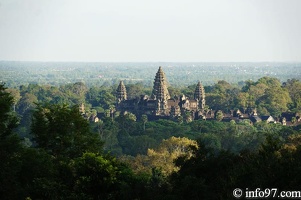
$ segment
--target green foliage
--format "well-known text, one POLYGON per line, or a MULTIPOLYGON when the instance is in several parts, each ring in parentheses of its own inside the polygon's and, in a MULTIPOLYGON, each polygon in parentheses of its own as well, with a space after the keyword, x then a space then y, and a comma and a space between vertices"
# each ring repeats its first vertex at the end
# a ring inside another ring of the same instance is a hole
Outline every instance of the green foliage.
POLYGON ((14 101, 12 96, 6 92, 4 85, 0 85, 0 161, 1 159, 0 166, 1 170, 0 175, 0 199, 23 199, 33 192, 37 192, 35 183, 37 183, 39 179, 47 177, 50 179, 55 174, 52 174, 52 167, 51 158, 43 153, 32 149, 28 149, 23 146, 20 139, 13 132, 17 125, 17 118, 11 111, 14 101))
POLYGON ((300 159, 298 159, 298 153, 300 153, 300 145, 292 151, 287 150, 277 138, 267 137, 266 141, 262 144, 258 151, 241 151, 239 155, 227 151, 223 151, 216 153, 206 148, 201 143, 199 149, 195 151, 195 156, 184 162, 180 160, 177 163, 181 168, 179 172, 174 173, 171 177, 173 199, 233 199, 232 190, 237 187, 253 189, 274 187, 280 190, 293 190, 298 188, 301 180, 297 174, 300 173, 300 159))
POLYGON ((170 175, 171 173, 179 170, 179 168, 174 165, 174 160, 175 160, 180 157, 187 159, 191 158, 192 154, 190 149, 198 148, 196 141, 188 139, 189 138, 182 138, 172 137, 170 138, 162 141, 160 145, 155 149, 148 149, 147 154, 148 159, 150 163, 149 167, 161 169, 162 174, 166 175, 170 175))
POLYGON ((292 98, 292 103, 289 105, 290 109, 294 111, 295 112, 300 112, 301 110, 301 82, 299 80, 293 79, 289 79, 285 84, 284 82, 284 87, 288 90, 291 100, 292 98))
POLYGON ((216 117, 215 115, 216 120, 221 121, 222 120, 224 116, 223 117, 223 112, 220 110, 216 112, 216 117))
POLYGON ((13 133, 13 129, 17 127, 17 122, 18 122, 17 118, 13 112, 11 112, 12 106, 14 102, 14 100, 12 96, 6 90, 6 89, 3 84, 0 84, 0 138, 4 138, 11 135, 13 133))
POLYGON ((90 103, 93 107, 100 107, 103 109, 109 109, 110 107, 111 106, 115 104, 116 100, 115 96, 115 92, 113 88, 111 87, 107 87, 101 86, 103 87, 91 87, 87 93, 86 94, 86 101, 90 103))
MULTIPOLYGON (((232 199, 233 188, 267 188, 274 187, 284 190, 297 190, 301 183, 300 174, 301 165, 300 154, 301 150, 300 127, 289 127, 278 124, 269 124, 262 122, 251 125, 249 121, 227 123, 214 120, 189 120, 189 113, 177 121, 166 120, 148 121, 147 117, 130 113, 115 115, 113 88, 88 89, 82 82, 59 87, 39 86, 32 84, 20 88, 20 97, 17 89, 9 90, 0 84, 0 169, 0 199, 188 199, 232 199), (32 148, 22 145, 21 141, 14 133, 18 121, 13 109, 15 105, 17 112, 22 112, 22 118, 32 119, 31 126, 34 139, 32 148), (85 114, 97 114, 93 108, 99 107, 99 110, 107 110, 109 114, 97 123, 89 123, 79 112, 77 102, 85 103, 87 110, 85 114), (120 161, 108 154, 121 156, 120 161), (71 106, 64 104, 53 102, 70 102, 71 106), (200 140, 197 149, 195 139, 200 140), (53 94, 61 95, 57 99, 53 94)), ((298 85, 298 81, 288 81, 287 85, 283 85, 275 78, 263 78, 255 82, 247 82, 241 91, 224 81, 220 81, 210 89, 212 101, 216 96, 216 107, 231 108, 235 104, 245 107, 255 104, 259 110, 277 114, 281 111, 298 105, 298 91, 293 91, 293 85, 298 85)), ((140 85, 133 85, 133 91, 141 91, 140 85)), ((193 93, 193 86, 182 89, 193 93)))
POLYGON ((117 180, 117 176, 119 172, 114 160, 107 159, 100 155, 93 153, 84 153, 82 157, 76 158, 72 164, 71 168, 73 169, 75 185, 75 193, 82 194, 81 198, 90 199, 109 199, 110 195, 115 192, 117 180))
POLYGON ((269 77, 264 77, 255 82, 250 82, 242 88, 243 93, 240 93, 239 96, 241 97, 240 104, 241 104, 253 107, 258 107, 259 114, 265 115, 270 114, 274 116, 279 116, 283 112, 288 111, 288 106, 292 103, 289 93, 287 89, 283 87, 278 79, 269 77))
POLYGON ((145 87, 142 83, 137 83, 135 84, 126 84, 127 95, 128 99, 133 99, 137 97, 140 97, 142 95, 149 95, 150 97, 151 93, 151 88, 149 88, 145 87))
POLYGON ((72 158, 80 156, 83 152, 87 151, 96 152, 100 152, 102 148, 102 143, 100 140, 99 136, 91 132, 90 129, 89 124, 80 114, 77 106, 70 107, 66 105, 62 105, 48 104, 43 105, 39 104, 33 114, 32 128, 32 132, 37 143, 37 147, 45 149, 48 153, 56 157, 65 156, 72 158))
MULTIPOLYGON (((289 127, 278 124, 269 124, 262 122, 251 125, 249 120, 226 123, 222 122, 223 112, 235 109, 257 108, 258 114, 277 117, 284 111, 300 112, 301 84, 298 79, 290 79, 283 83, 276 77, 263 77, 255 81, 246 81, 238 85, 222 80, 205 86, 207 110, 212 109, 216 111, 216 120, 192 120, 191 113, 187 112, 174 121, 168 120, 149 121, 147 116, 130 113, 117 113, 115 106, 115 87, 119 79, 126 74, 123 73, 112 79, 101 80, 90 73, 91 80, 88 84, 74 81, 67 85, 53 86, 58 84, 53 82, 49 85, 30 84, 7 89, 0 83, 0 186, 0 199, 148 199, 231 199, 233 188, 266 188, 275 187, 288 190, 296 189, 301 184, 300 173, 300 126, 289 127), (83 116, 98 116, 105 115, 96 123, 89 123, 83 116), (189 144, 194 144, 198 138, 200 148, 188 148, 189 144), (82 116, 77 105, 82 103, 86 106, 82 116), (102 152, 112 155, 118 155, 125 164, 102 152), (16 129, 21 137, 26 137, 23 143, 14 133, 16 129), (22 120, 18 128, 18 123, 17 112, 22 120), (30 125, 32 135, 28 135, 30 125), (34 145, 29 148, 25 143, 34 145), (176 167, 173 162, 177 158, 176 167), (184 139, 180 141, 174 138, 184 139)), ((134 98, 151 93, 151 83, 129 81, 127 76, 126 83, 129 98, 134 98)), ((184 94, 193 99, 195 84, 186 81, 181 87, 169 86, 171 96, 184 94)), ((299 117, 293 117, 292 122, 297 126, 299 117)), ((56 74, 48 74, 47 78, 54 78, 56 74)), ((175 83, 180 84, 178 79, 170 78, 175 83)), ((236 83, 238 78, 231 73, 236 83)), ((83 71, 77 70, 78 75, 83 71)), ((111 68, 106 73, 111 73, 111 68)))
POLYGON ((13 132, 17 125, 18 120, 12 111, 11 111, 13 103, 13 97, 6 90, 4 84, 0 84, 0 161, 1 159, 0 166, 1 169, 0 174, 0 186, 1 184, 0 193, 0 198, 3 199, 6 197, 10 198, 14 198, 18 197, 19 190, 16 190, 18 186, 17 187, 18 172, 20 167, 19 160, 21 155, 22 147, 20 141, 13 132), (14 191, 15 190, 18 192, 14 193, 14 191))

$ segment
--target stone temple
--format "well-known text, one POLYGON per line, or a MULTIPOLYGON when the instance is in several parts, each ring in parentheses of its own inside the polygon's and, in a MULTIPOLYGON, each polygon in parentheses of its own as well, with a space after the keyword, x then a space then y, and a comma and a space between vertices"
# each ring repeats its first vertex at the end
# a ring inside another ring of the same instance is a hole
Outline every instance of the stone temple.
POLYGON ((172 119, 181 116, 190 118, 191 120, 195 119, 204 118, 205 100, 205 93, 204 88, 200 82, 196 86, 193 99, 189 99, 184 94, 179 97, 170 97, 170 95, 167 86, 167 80, 165 74, 162 69, 162 67, 159 67, 154 80, 153 90, 151 96, 143 95, 139 98, 131 99, 127 99, 126 85, 121 80, 116 92, 117 101, 116 106, 116 110, 124 113, 129 112, 133 113, 138 116, 145 114, 151 119, 170 118, 172 119))

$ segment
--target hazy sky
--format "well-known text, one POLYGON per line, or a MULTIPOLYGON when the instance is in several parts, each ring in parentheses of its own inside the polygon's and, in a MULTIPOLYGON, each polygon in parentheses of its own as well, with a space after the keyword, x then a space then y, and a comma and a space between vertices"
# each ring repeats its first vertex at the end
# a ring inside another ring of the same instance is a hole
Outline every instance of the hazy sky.
POLYGON ((168 61, 181 62, 214 61, 218 62, 227 61, 301 61, 301 0, 163 0, 13 0, 0 0, 0 60, 61 61, 114 61, 118 62, 127 61, 168 61))

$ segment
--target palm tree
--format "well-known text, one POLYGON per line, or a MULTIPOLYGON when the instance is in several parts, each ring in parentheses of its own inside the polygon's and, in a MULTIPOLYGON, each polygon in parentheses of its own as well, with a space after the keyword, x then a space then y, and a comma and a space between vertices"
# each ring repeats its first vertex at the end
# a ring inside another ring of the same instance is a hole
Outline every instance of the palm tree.
POLYGON ((147 114, 146 116, 144 113, 141 117, 141 121, 143 122, 143 129, 145 132, 145 126, 148 120, 147 114))

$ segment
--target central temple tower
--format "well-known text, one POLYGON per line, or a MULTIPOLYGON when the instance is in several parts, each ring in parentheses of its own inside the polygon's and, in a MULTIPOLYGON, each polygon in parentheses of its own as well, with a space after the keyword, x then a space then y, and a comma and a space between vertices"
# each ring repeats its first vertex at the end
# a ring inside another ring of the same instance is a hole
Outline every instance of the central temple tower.
POLYGON ((116 95, 117 99, 118 103, 119 103, 124 100, 127 100, 127 95, 126 88, 123 82, 124 81, 120 81, 120 84, 119 84, 116 92, 117 96, 116 95))
POLYGON ((160 66, 157 72, 154 80, 154 84, 152 93, 152 97, 155 99, 161 100, 165 100, 170 99, 170 97, 169 93, 167 89, 167 83, 165 74, 160 66))
POLYGON ((199 81, 196 87, 194 95, 194 99, 198 101, 199 105, 199 108, 202 110, 204 110, 205 106, 205 94, 204 87, 202 85, 200 81, 199 81))
POLYGON ((167 106, 168 108, 167 101, 169 98, 170 100, 170 96, 167 87, 167 83, 165 74, 160 66, 157 72, 154 80, 154 84, 152 94, 152 99, 156 100, 157 102, 157 107, 156 114, 159 115, 163 115, 168 114, 167 111, 167 106))

